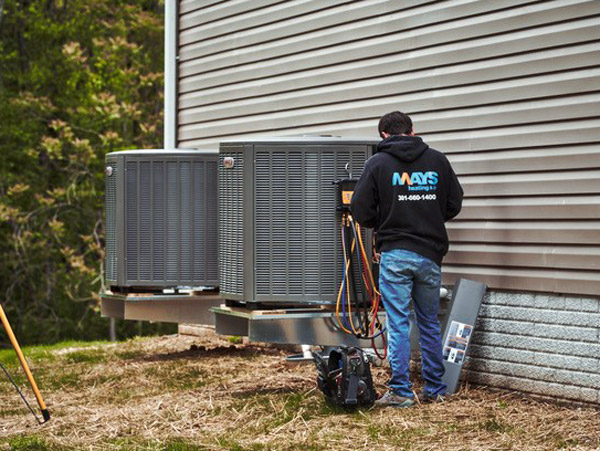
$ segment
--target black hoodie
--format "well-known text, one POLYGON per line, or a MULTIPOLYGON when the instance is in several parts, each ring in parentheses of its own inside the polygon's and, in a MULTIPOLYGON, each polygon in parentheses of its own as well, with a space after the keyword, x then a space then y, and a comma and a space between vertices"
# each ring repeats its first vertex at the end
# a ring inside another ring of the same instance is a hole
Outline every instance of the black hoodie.
POLYGON ((442 259, 448 250, 448 239, 444 223, 458 214, 461 210, 463 190, 450 164, 445 155, 424 143, 420 137, 403 135, 387 138, 379 143, 376 154, 369 158, 355 189, 351 203, 351 210, 356 220, 363 226, 377 229, 377 249, 384 252, 394 249, 403 249, 417 253, 434 261, 441 266, 442 259))

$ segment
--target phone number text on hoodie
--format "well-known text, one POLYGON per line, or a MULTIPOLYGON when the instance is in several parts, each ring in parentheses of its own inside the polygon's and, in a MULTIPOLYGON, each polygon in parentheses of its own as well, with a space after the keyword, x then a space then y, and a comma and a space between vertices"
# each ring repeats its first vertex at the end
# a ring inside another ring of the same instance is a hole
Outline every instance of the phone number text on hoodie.
POLYGON ((436 200, 437 198, 436 194, 413 194, 409 195, 398 195, 398 201, 419 201, 426 200, 424 201, 432 200, 436 200))

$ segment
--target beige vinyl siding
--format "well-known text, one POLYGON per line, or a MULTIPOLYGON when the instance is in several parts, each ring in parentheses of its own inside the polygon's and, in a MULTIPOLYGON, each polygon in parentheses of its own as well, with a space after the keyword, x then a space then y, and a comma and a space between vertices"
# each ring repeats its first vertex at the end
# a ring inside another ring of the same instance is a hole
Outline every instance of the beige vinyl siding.
POLYGON ((444 266, 445 282, 452 283, 459 275, 483 281, 492 288, 592 295, 600 293, 600 19, 599 0, 509 1, 462 0, 402 2, 389 0, 342 1, 338 0, 269 0, 185 1, 179 3, 178 106, 177 145, 184 148, 216 148, 223 138, 317 134, 375 137, 378 117, 397 108, 412 115, 417 132, 432 146, 447 153, 466 191, 463 213, 448 225, 451 247, 444 266))

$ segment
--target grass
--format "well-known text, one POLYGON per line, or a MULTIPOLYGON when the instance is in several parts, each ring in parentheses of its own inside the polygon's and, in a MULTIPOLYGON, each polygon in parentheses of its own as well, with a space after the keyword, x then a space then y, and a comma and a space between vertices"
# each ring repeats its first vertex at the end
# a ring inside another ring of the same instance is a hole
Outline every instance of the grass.
POLYGON ((18 435, 20 436, 13 437, 6 441, 6 443, 11 451, 55 451, 62 450, 66 451, 68 448, 64 446, 60 446, 56 444, 48 443, 44 438, 39 435, 18 435))
MULTIPOLYGON (((71 349, 76 349, 95 348, 101 346, 105 346, 110 342, 102 341, 85 342, 79 341, 68 341, 50 345, 24 346, 22 350, 27 359, 30 364, 41 362, 49 363, 55 360, 57 356, 56 351, 63 351, 71 349)), ((15 351, 11 348, 0 350, 0 362, 8 367, 15 367, 20 365, 15 351)))
POLYGON ((201 447, 185 441, 175 439, 166 441, 162 443, 156 440, 136 440, 128 438, 126 439, 119 439, 110 441, 108 445, 112 450, 125 451, 137 450, 138 451, 202 451, 201 447))
MULTIPOLYGON (((41 426, 37 424, 5 377, 0 373, 0 450, 143 450, 154 451, 231 450, 272 450, 293 451, 406 449, 411 450, 447 449, 533 449, 600 449, 600 411, 589 408, 568 407, 536 401, 516 394, 492 392, 483 388, 466 387, 448 403, 424 405, 409 409, 365 409, 349 412, 330 406, 316 388, 316 372, 311 364, 286 364, 285 355, 292 353, 273 346, 250 344, 209 335, 197 338, 172 336, 135 339, 116 344, 103 342, 89 343, 73 342, 24 350, 52 415, 51 422, 41 426)), ((0 352, 0 361, 7 366, 30 400, 35 402, 17 363, 6 350, 0 352)), ((372 368, 380 392, 388 376, 388 368, 372 368)))
POLYGON ((93 364, 102 363, 106 362, 107 358, 107 354, 105 350, 96 348, 87 349, 68 353, 65 357, 66 362, 71 363, 80 363, 93 364))
POLYGON ((500 432, 500 433, 513 431, 514 427, 512 425, 502 420, 492 417, 484 421, 479 424, 479 428, 486 431, 491 432, 500 432))

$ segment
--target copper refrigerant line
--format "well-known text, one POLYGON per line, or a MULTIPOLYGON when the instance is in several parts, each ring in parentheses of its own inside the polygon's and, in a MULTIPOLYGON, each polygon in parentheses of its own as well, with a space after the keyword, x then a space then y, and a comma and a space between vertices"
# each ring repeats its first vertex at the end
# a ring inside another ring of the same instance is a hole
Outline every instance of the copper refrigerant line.
POLYGON ((0 320, 2 323, 10 341, 30 384, 35 396, 42 414, 43 421, 39 419, 35 412, 17 385, 4 366, 0 362, 0 366, 11 382, 23 400, 38 422, 42 424, 46 422, 50 419, 50 415, 33 376, 22 352, 18 342, 13 332, 10 324, 0 303, 0 320))
POLYGON ((354 221, 353 216, 347 211, 343 211, 340 229, 344 263, 344 269, 342 281, 338 293, 336 305, 336 317, 339 327, 345 332, 353 335, 360 339, 370 339, 377 357, 385 359, 387 355, 386 330, 384 324, 380 321, 378 316, 381 300, 381 296, 376 286, 371 266, 364 244, 360 225, 354 221), (362 285, 361 292, 363 299, 359 301, 357 291, 357 284, 355 278, 353 261, 355 258, 362 285), (374 340, 381 336, 383 343, 384 354, 380 355, 374 340))

